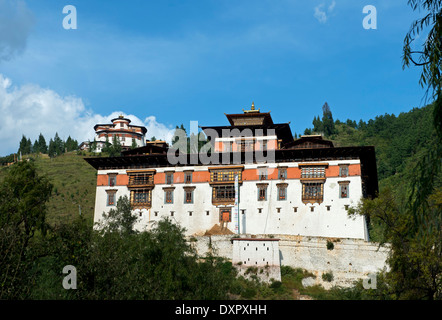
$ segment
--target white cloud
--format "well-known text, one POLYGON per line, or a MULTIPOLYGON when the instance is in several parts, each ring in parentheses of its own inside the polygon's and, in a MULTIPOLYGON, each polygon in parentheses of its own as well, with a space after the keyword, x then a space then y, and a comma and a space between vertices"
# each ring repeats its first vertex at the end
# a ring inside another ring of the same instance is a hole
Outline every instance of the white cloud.
POLYGON ((326 8, 326 7, 325 3, 322 3, 315 7, 314 10, 314 17, 321 23, 326 23, 330 14, 332 13, 336 5, 336 4, 335 0, 333 0, 330 5, 326 8))
POLYGON ((23 134, 33 142, 38 138, 40 132, 49 143, 50 138, 54 138, 56 131, 63 140, 70 136, 80 142, 94 139, 94 125, 98 123, 110 123, 110 119, 123 115, 131 120, 133 124, 145 126, 148 130, 146 138, 154 136, 159 139, 164 139, 169 142, 175 129, 158 122, 154 116, 147 116, 144 121, 134 115, 127 114, 122 111, 115 111, 103 116, 86 108, 82 99, 74 96, 67 96, 63 97, 53 90, 43 88, 37 85, 31 84, 15 87, 10 79, 0 74, 0 113, 3 117, 0 121, 0 155, 5 155, 17 151, 20 140, 23 134))

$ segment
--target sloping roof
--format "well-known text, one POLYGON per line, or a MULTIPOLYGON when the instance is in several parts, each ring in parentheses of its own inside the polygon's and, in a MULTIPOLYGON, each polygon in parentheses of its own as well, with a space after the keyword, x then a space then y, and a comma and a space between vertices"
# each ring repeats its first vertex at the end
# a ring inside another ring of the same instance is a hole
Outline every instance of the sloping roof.
POLYGON ((305 148, 333 148, 334 146, 332 141, 328 140, 324 140, 322 136, 320 135, 305 135, 300 138, 291 142, 283 147, 288 148, 298 148, 296 149, 305 148))
POLYGON ((231 114, 225 114, 228 120, 233 127, 235 124, 235 120, 243 118, 243 119, 254 118, 260 118, 264 119, 262 125, 273 125, 273 121, 270 112, 265 113, 257 112, 249 112, 251 113, 231 114))

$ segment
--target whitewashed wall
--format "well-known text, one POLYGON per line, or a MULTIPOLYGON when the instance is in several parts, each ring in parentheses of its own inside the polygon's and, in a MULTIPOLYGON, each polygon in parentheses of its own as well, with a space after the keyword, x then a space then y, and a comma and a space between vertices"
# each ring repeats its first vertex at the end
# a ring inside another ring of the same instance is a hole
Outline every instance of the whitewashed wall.
MULTIPOLYGON (((324 198, 322 204, 302 204, 302 182, 298 179, 251 181, 244 181, 240 187, 239 210, 240 232, 251 234, 278 234, 362 239, 369 240, 364 216, 349 217, 345 205, 352 206, 356 205, 362 196, 361 176, 350 176, 343 178, 328 177, 324 185, 324 198), (349 198, 340 200, 338 181, 350 181, 349 188, 349 198), (257 183, 268 182, 267 201, 258 201, 258 192, 257 183), (277 201, 277 183, 288 183, 287 192, 287 200, 277 201), (330 206, 329 212, 326 206, 330 206), (298 208, 296 213, 294 207, 298 208)), ((133 211, 139 218, 137 229, 142 230, 152 226, 163 217, 167 217, 187 229, 187 234, 201 235, 219 223, 219 207, 212 205, 212 187, 207 183, 182 184, 156 185, 152 193, 152 208, 133 211), (165 204, 163 187, 175 186, 173 204, 165 204), (194 203, 190 204, 184 203, 184 187, 195 186, 194 195, 194 203)), ((106 206, 106 189, 118 189, 116 198, 126 195, 130 197, 129 189, 125 186, 110 187, 106 186, 98 186, 96 194, 95 221, 99 220, 103 211, 107 211, 110 207, 106 206)), ((99 170, 98 174, 106 174, 110 172, 118 172, 125 173, 125 170, 99 170)), ((208 171, 207 167, 193 167, 194 171, 208 171)), ((244 169, 256 169, 259 165, 246 165, 244 169)), ((171 168, 157 168, 157 173, 171 170, 171 168)), ((234 221, 227 224, 229 230, 234 231, 234 221)), ((344 160, 350 164, 359 164, 359 160, 344 160)), ((284 163, 284 166, 296 167, 299 163, 284 163)), ((340 161, 329 161, 329 166, 338 165, 340 161)), ((175 172, 180 172, 189 168, 175 168, 175 172)))

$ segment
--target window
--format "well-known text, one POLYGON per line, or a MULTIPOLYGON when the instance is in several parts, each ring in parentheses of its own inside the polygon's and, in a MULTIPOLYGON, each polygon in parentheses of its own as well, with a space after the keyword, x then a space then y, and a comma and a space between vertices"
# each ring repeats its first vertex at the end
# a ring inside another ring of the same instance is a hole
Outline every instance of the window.
POLYGON ((222 186, 214 186, 213 188, 212 201, 215 202, 230 202, 235 200, 235 190, 234 185, 224 185, 222 186))
POLYGON ((233 141, 227 141, 223 142, 224 153, 225 152, 232 152, 233 150, 233 141))
POLYGON ((340 165, 339 168, 339 176, 342 177, 347 177, 348 175, 348 165, 340 165))
POLYGON ((262 140, 262 149, 263 151, 267 150, 267 146, 268 142, 267 140, 262 140))
POLYGON ((106 191, 107 193, 107 206, 113 206, 115 205, 116 191, 117 190, 110 190, 106 191))
POLYGON ((192 172, 185 172, 184 175, 184 182, 188 184, 188 183, 192 183, 192 172))
POLYGON ((257 185, 258 191, 258 201, 263 201, 267 200, 267 188, 268 184, 259 184, 257 185))
POLYGON ((305 182, 303 184, 302 197, 302 201, 305 203, 315 203, 313 202, 321 203, 323 199, 323 183, 321 182, 305 182))
POLYGON ((151 204, 151 200, 152 190, 150 189, 132 189, 130 195, 130 202, 132 206, 150 206, 151 204))
POLYGON ((301 169, 301 178, 325 178, 325 166, 302 166, 301 169))
POLYGON ((193 203, 193 192, 195 188, 193 187, 194 188, 185 187, 184 190, 184 203, 193 203))
POLYGON ((234 169, 228 170, 230 169, 226 169, 224 170, 215 170, 211 171, 211 182, 234 182, 235 180, 235 175, 238 175, 238 180, 241 181, 241 171, 238 169, 234 169))
POLYGON ((167 189, 163 191, 165 191, 165 197, 164 195, 165 199, 165 204, 172 204, 173 202, 173 190, 171 189, 167 189))
POLYGON ((238 151, 243 152, 249 152, 254 151, 254 141, 252 140, 241 140, 238 145, 238 151))
POLYGON ((154 173, 152 172, 138 172, 136 173, 128 173, 129 175, 129 180, 128 187, 137 187, 144 186, 153 185, 154 181, 154 173))
POLYGON ((120 128, 123 128, 124 126, 124 125, 121 121, 120 123, 120 128))
POLYGON ((349 196, 349 182, 339 182, 339 197, 342 198, 348 198, 349 196))
POLYGON ((287 199, 287 184, 278 184, 277 186, 277 190, 278 196, 277 200, 282 201, 287 199))
POLYGON ((268 177, 268 173, 267 168, 258 168, 259 181, 260 180, 266 180, 268 177))
POLYGON ((167 173, 166 174, 166 184, 173 184, 173 173, 169 172, 167 173))
POLYGON ((278 179, 283 180, 287 178, 287 169, 285 168, 279 168, 278 171, 278 179))
POLYGON ((116 184, 116 174, 109 174, 108 181, 109 186, 115 186, 116 184))

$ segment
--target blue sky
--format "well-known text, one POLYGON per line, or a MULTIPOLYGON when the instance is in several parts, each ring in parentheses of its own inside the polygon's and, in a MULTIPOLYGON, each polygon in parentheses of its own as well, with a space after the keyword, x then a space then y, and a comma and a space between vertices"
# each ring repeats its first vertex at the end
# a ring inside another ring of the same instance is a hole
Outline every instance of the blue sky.
POLYGON ((270 111, 275 122, 289 122, 293 133, 303 133, 304 129, 312 126, 313 117, 322 113, 322 105, 327 101, 335 119, 367 120, 381 114, 406 112, 422 105, 423 90, 419 86, 419 68, 402 69, 402 42, 412 22, 419 15, 411 10, 406 1, 389 0, 379 1, 370 0, 252 1, 190 1, 59 1, 18 1, 0 0, 0 111, 8 121, 0 124, 0 155, 15 152, 22 134, 35 140, 41 131, 48 140, 57 132, 66 139, 69 134, 80 141, 93 138, 93 125, 121 113, 134 118, 134 122, 148 126, 148 137, 167 138, 175 126, 182 123, 189 128, 189 121, 197 121, 201 126, 229 124, 223 113, 238 113, 252 104, 264 111, 270 111), (64 5, 75 5, 77 12, 77 30, 65 30, 62 25, 64 5), (365 5, 374 5, 377 10, 377 30, 367 30, 361 25, 365 15, 362 10, 365 5))

